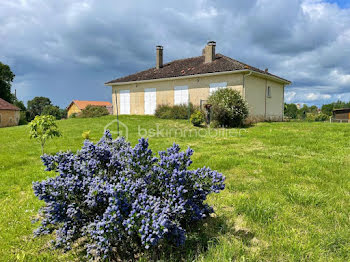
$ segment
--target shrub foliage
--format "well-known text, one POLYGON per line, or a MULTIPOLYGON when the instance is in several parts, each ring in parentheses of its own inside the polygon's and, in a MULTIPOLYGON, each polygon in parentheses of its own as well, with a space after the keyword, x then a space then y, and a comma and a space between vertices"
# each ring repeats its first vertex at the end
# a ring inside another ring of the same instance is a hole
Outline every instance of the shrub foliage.
POLYGON ((33 183, 35 195, 41 200, 45 201, 45 205, 41 210, 41 226, 35 231, 37 235, 56 232, 55 246, 69 250, 75 242, 83 244, 89 257, 96 259, 109 260, 132 257, 147 250, 154 251, 168 245, 182 245, 186 238, 185 225, 201 220, 213 212, 213 208, 204 203, 208 194, 212 192, 217 193, 224 188, 224 178, 222 174, 205 167, 194 170, 187 170, 192 162, 190 158, 193 152, 190 148, 181 153, 179 146, 175 144, 165 151, 159 152, 159 158, 155 157, 148 145, 148 141, 142 137, 134 148, 122 138, 113 141, 108 130, 102 139, 96 144, 86 140, 82 149, 75 154, 68 152, 41 156, 47 171, 55 171, 57 176, 41 182, 33 183))
POLYGON ((84 110, 83 108, 81 115, 80 113, 80 117, 85 118, 101 117, 102 116, 109 115, 109 113, 106 107, 102 106, 98 106, 88 105, 84 110))
POLYGON ((196 109, 193 105, 193 104, 190 103, 189 105, 184 104, 180 105, 172 105, 174 106, 166 105, 161 105, 157 106, 155 113, 156 118, 167 119, 188 119, 190 115, 194 113, 196 109))
POLYGON ((248 115, 248 108, 246 103, 241 96, 239 92, 229 88, 223 88, 218 90, 208 97, 208 104, 212 105, 213 119, 219 122, 221 126, 231 127, 235 127, 242 126, 244 121, 248 115))
POLYGON ((205 118, 205 117, 202 111, 198 110, 196 111, 192 114, 190 119, 191 123, 195 126, 200 126, 203 122, 204 124, 205 118))

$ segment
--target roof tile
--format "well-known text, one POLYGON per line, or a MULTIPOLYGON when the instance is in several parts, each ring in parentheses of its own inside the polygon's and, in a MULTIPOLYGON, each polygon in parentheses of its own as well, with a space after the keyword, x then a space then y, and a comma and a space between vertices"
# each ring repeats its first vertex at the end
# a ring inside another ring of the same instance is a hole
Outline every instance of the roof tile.
POLYGON ((152 68, 133 74, 110 81, 105 84, 107 84, 137 81, 149 80, 185 76, 203 74, 221 72, 243 70, 250 70, 264 74, 276 77, 284 81, 289 81, 287 80, 243 63, 228 57, 221 54, 216 54, 216 58, 213 62, 209 63, 204 63, 204 56, 201 56, 178 60, 167 63, 160 69, 152 68))
POLYGON ((8 102, 3 99, 0 98, 0 110, 11 110, 20 111, 20 109, 12 104, 8 102))

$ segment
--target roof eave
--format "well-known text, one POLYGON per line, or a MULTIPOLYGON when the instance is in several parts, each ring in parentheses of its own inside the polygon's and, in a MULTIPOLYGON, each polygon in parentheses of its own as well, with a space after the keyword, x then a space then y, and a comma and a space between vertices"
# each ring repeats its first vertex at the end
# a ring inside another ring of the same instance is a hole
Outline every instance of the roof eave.
POLYGON ((253 74, 264 77, 265 78, 269 79, 282 83, 286 85, 290 85, 292 82, 288 80, 272 75, 268 74, 261 73, 256 71, 251 70, 253 74))
POLYGON ((197 74, 184 76, 161 78, 146 80, 131 81, 123 82, 114 82, 116 83, 111 82, 107 82, 103 85, 108 86, 115 86, 126 85, 142 83, 154 82, 171 80, 178 79, 182 79, 193 78, 210 76, 217 75, 221 75, 232 74, 232 73, 236 74, 250 72, 259 76, 274 80, 275 81, 280 82, 286 85, 290 85, 292 83, 289 81, 272 75, 260 73, 253 70, 248 69, 245 69, 241 70, 227 71, 221 72, 217 72, 201 74, 197 74))
POLYGON ((165 78, 161 78, 146 80, 131 81, 125 82, 118 82, 114 83, 108 82, 104 84, 107 86, 114 86, 132 84, 142 83, 153 82, 164 81, 177 79, 181 79, 194 78, 210 76, 217 75, 222 75, 236 73, 234 74, 242 73, 250 71, 246 69, 243 70, 237 70, 231 71, 217 72, 201 74, 197 74, 184 76, 171 77, 165 78))

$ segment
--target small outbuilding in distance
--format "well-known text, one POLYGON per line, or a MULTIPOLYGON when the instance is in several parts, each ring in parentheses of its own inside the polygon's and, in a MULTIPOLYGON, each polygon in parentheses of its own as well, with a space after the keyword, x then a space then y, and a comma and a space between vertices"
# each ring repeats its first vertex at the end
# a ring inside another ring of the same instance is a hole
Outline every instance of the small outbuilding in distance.
POLYGON ((110 102, 102 101, 89 101, 73 100, 67 108, 67 116, 69 117, 73 114, 77 114, 77 115, 81 113, 83 109, 85 109, 88 105, 97 106, 106 107, 110 114, 112 113, 112 105, 110 102))
POLYGON ((20 109, 12 104, 0 98, 0 127, 6 127, 13 126, 17 126, 19 122, 20 116, 20 109))
POLYGON ((341 122, 349 122, 350 120, 350 108, 345 108, 341 109, 334 109, 333 112, 333 120, 341 122))

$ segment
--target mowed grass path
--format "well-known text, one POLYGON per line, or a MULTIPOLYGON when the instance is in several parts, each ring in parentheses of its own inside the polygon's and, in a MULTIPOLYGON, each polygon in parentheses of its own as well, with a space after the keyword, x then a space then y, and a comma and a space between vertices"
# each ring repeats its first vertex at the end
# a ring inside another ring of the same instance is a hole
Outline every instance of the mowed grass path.
MULTIPOLYGON (((121 121, 129 127, 129 140, 133 146, 138 140, 138 125, 144 128, 141 134, 145 135, 145 129, 158 128, 161 136, 150 138, 150 146, 154 153, 164 149, 174 142, 179 143, 184 150, 189 145, 195 150, 193 168, 208 166, 221 172, 226 176, 226 189, 219 194, 211 195, 208 201, 215 208, 216 216, 208 219, 202 228, 191 233, 186 246, 180 251, 175 251, 173 255, 165 255, 166 259, 206 261, 350 261, 350 125, 344 124, 314 123, 262 123, 245 130, 231 129, 231 136, 226 136, 223 129, 218 135, 208 129, 194 128, 186 121, 160 120, 153 117, 139 116, 121 116, 121 121), (200 130, 201 137, 194 135, 200 130), (181 137, 180 129, 186 135, 181 137)), ((33 238, 32 231, 38 225, 30 223, 42 204, 33 194, 32 181, 42 180, 52 174, 45 172, 40 160, 40 146, 28 138, 28 126, 0 129, 0 261, 78 261, 83 258, 72 252, 66 254, 60 251, 53 251, 48 248, 49 237, 33 238)), ((77 151, 83 144, 82 131, 91 130, 91 139, 96 142, 102 135, 105 125, 116 118, 109 116, 97 119, 73 119, 57 121, 63 137, 49 141, 45 150, 50 154, 62 150, 77 151)))

